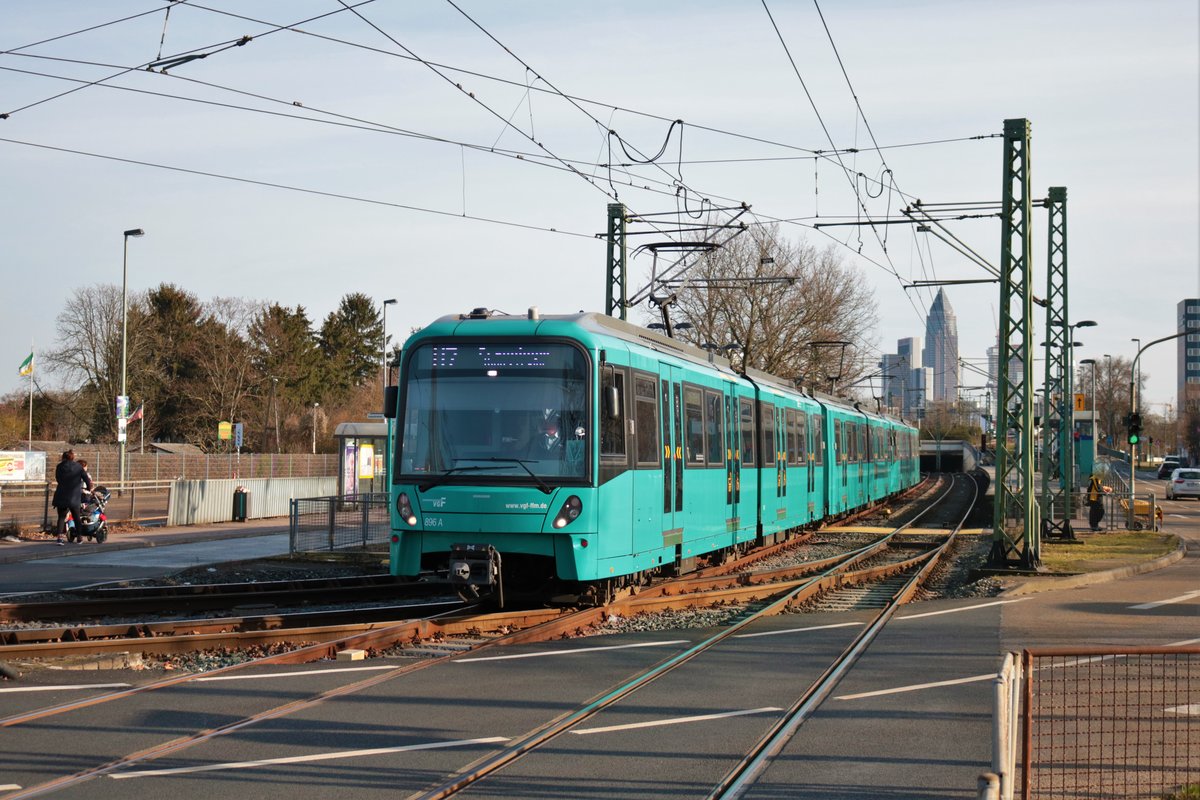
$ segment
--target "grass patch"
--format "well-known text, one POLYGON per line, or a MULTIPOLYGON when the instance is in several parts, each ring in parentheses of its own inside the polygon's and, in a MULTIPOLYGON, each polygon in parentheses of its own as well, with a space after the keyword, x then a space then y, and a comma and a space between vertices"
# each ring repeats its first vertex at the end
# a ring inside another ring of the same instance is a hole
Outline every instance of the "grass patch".
POLYGON ((1200 799, 1200 784, 1192 784, 1182 788, 1176 792, 1162 795, 1162 800, 1193 800, 1200 799))
POLYGON ((1152 560, 1175 550, 1178 544, 1176 536, 1151 531, 1136 532, 1118 532, 1097 534, 1087 533, 1075 533, 1081 544, 1060 545, 1043 540, 1041 552, 1043 566, 1051 572, 1066 573, 1094 572, 1152 560))

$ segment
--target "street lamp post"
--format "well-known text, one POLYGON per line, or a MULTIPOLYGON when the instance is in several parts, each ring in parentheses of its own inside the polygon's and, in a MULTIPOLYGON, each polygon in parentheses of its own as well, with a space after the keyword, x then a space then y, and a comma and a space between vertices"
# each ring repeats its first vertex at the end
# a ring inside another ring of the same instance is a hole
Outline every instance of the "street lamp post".
POLYGON ((382 381, 385 394, 388 384, 387 365, 387 345, 388 339, 386 327, 387 306, 394 304, 398 301, 394 298, 383 301, 382 308, 383 345, 382 348, 382 381))
MULTIPOLYGON (((1139 346, 1131 367, 1130 396, 1131 415, 1138 414, 1140 385, 1140 372, 1140 357, 1145 350, 1156 344, 1180 338, 1187 333, 1186 329, 1175 334, 1154 340, 1143 346, 1139 346)), ((1136 471, 1138 452, 1138 443, 1130 441, 1130 465, 1129 504, 1127 525, 1129 529, 1134 529, 1135 517, 1135 503, 1136 471)), ((1140 339, 1130 339, 1140 345, 1140 339)))
POLYGON ((1091 413, 1091 425, 1094 453, 1094 459, 1098 452, 1097 448, 1098 444, 1097 428, 1096 421, 1097 417, 1096 408, 1096 376, 1097 360, 1089 358, 1080 360, 1081 365, 1088 364, 1091 368, 1091 376, 1092 380, 1090 405, 1091 413))
POLYGON ((316 436, 317 418, 319 406, 319 402, 314 402, 313 406, 312 423, 312 430, 311 434, 312 438, 311 443, 311 451, 314 456, 316 453, 316 436))
MULTIPOLYGON (((1111 406, 1113 398, 1113 383, 1112 379, 1111 354, 1104 354, 1106 370, 1106 388, 1107 400, 1106 405, 1109 405, 1108 413, 1111 413, 1111 406)), ((1111 436, 1111 434, 1106 434, 1106 436, 1111 436)))
MULTIPOLYGON (((123 231, 123 268, 121 313, 122 317, 121 330, 121 382, 120 397, 125 398, 127 393, 127 269, 128 241, 130 237, 140 237, 144 235, 144 230, 137 228, 123 231)), ((119 443, 119 484, 122 491, 125 487, 126 461, 126 440, 125 421, 128 415, 128 407, 121 407, 119 411, 118 423, 119 443)))

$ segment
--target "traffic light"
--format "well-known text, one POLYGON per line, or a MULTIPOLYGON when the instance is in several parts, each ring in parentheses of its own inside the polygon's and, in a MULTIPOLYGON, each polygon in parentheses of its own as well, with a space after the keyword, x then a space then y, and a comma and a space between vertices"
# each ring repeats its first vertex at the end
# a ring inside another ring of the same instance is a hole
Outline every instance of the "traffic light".
POLYGON ((1136 445, 1140 442, 1142 427, 1142 421, 1140 413, 1134 412, 1129 415, 1128 428, 1128 443, 1136 445))

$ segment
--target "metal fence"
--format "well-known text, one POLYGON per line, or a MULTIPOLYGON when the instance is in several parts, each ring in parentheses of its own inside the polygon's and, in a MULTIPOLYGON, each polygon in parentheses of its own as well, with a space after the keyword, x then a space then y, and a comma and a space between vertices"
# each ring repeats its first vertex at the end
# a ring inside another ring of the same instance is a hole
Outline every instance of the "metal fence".
MULTIPOLYGON (((338 454, 243 453, 197 454, 154 453, 127 453, 126 482, 166 482, 174 480, 325 477, 338 475, 338 454)), ((74 445, 77 459, 87 460, 89 473, 95 482, 112 488, 119 483, 119 462, 115 448, 93 448, 86 445, 74 445)), ((4 484, 5 496, 33 491, 40 492, 42 484, 4 484)), ((52 479, 59 455, 51 452, 47 460, 47 477, 52 479)))
POLYGON ((291 553, 362 549, 386 548, 389 542, 390 530, 389 500, 386 492, 346 497, 331 496, 327 497, 295 498, 291 502, 290 525, 290 549, 291 553))
POLYGON ((311 478, 220 479, 212 480, 181 480, 172 482, 166 524, 173 526, 226 522, 234 518, 234 492, 239 488, 247 493, 242 498, 246 505, 246 518, 282 517, 290 512, 290 502, 299 495, 336 491, 336 477, 317 477, 311 478))
POLYGON ((999 776, 999 792, 987 796, 1010 800, 1016 791, 1022 799, 1169 797, 1187 787, 1200 786, 1200 646, 1175 647, 1069 648, 1027 650, 1010 655, 997 681, 993 768, 999 776), (1021 786, 1016 790, 1016 731, 1019 718, 1022 735, 1020 746, 1021 786))

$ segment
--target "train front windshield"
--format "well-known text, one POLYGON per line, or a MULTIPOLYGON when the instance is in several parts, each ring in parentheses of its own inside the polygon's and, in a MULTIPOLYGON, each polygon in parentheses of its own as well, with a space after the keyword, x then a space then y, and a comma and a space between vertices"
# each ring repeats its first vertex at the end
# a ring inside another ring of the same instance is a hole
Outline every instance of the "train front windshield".
POLYGON ((410 354, 403 380, 404 409, 399 429, 403 433, 397 452, 397 479, 424 481, 440 476, 440 482, 527 484, 546 486, 558 483, 582 482, 587 478, 587 444, 591 437, 587 418, 588 360, 581 350, 567 343, 466 343, 420 345, 410 354))

